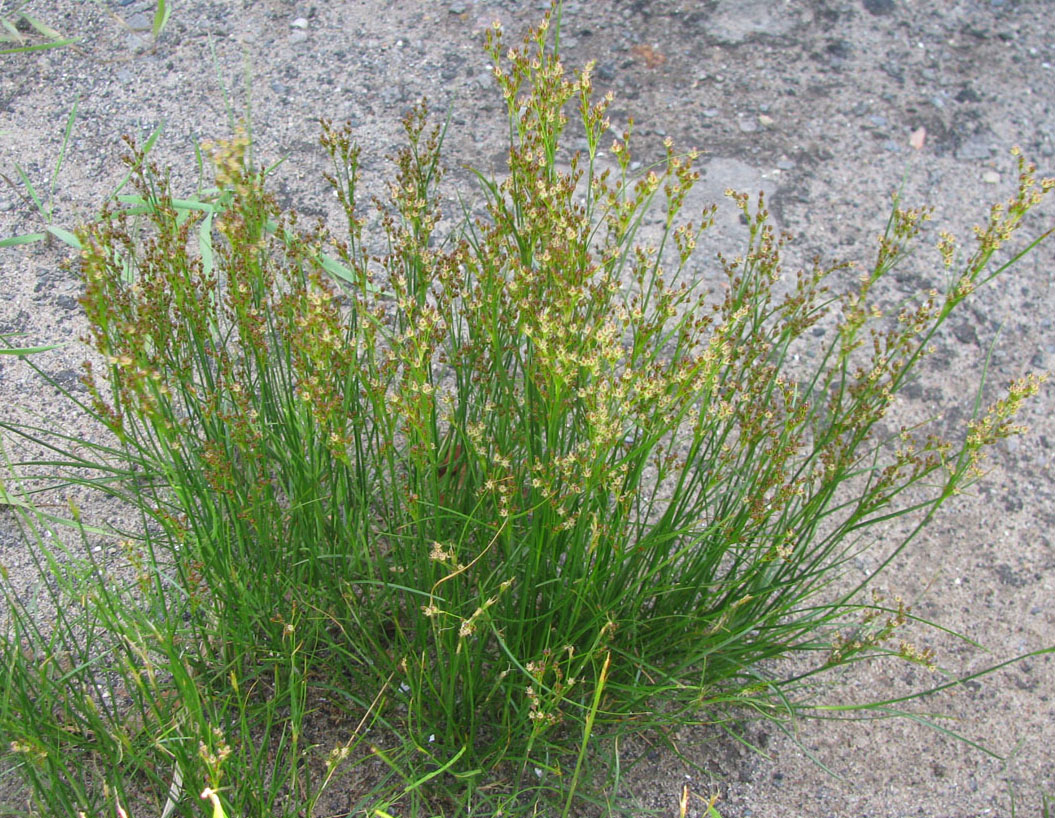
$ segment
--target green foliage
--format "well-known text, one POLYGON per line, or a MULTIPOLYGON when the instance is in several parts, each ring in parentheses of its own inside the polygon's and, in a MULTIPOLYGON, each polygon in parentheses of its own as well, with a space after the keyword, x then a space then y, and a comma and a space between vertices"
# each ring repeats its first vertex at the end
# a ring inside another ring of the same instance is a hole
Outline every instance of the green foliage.
POLYGON ((166 0, 157 0, 157 4, 152 22, 151 30, 153 38, 157 41, 167 24, 171 15, 172 7, 166 0))
POLYGON ((15 465, 16 476, 50 475, 48 485, 11 480, 43 581, 30 603, 8 585, 0 689, 0 733, 15 751, 38 813, 72 816, 138 806, 142 814, 197 815, 199 791, 229 815, 309 815, 329 778, 357 765, 373 775, 356 808, 372 815, 530 810, 541 802, 569 816, 577 803, 604 805, 594 750, 613 737, 701 719, 728 724, 747 713, 778 720, 798 713, 800 690, 821 672, 877 655, 933 666, 935 657, 900 636, 911 611, 864 592, 944 502, 977 478, 986 446, 1020 431, 1013 416, 1042 380, 1028 374, 954 441, 906 428, 885 440, 876 431, 944 321, 991 273, 989 260, 1054 183, 1021 160, 1019 190, 992 214, 963 261, 943 237, 950 286, 885 317, 873 292, 910 249, 928 213, 895 207, 872 268, 842 296, 828 289, 843 265, 804 271, 781 290, 783 239, 772 230, 763 201, 729 192, 750 228, 747 247, 721 262, 726 284, 716 298, 699 284, 693 252, 714 211, 682 217, 696 156, 674 152, 639 178, 631 174, 631 132, 615 136, 616 169, 599 168, 609 98, 594 100, 588 68, 569 78, 550 43, 550 19, 512 51, 493 30, 487 44, 510 117, 509 175, 480 181, 487 216, 450 226, 440 208, 442 133, 422 106, 411 112, 383 220, 387 254, 370 253, 357 188, 360 150, 348 129, 324 124, 322 137, 349 231, 339 240, 277 208, 240 135, 212 147, 217 193, 191 202, 174 199, 165 176, 134 148, 128 162, 136 195, 76 236, 95 363, 86 365, 84 409, 106 429, 108 442, 88 442, 8 423, 8 430, 51 451, 15 465), (71 485, 94 488, 131 506, 139 518, 102 554, 73 508, 82 545, 58 546, 31 493, 71 485), (830 315, 837 329, 806 372, 792 365, 809 329, 830 315), (883 548, 876 573, 847 581, 848 560, 868 548, 883 548), (576 112, 589 149, 569 156, 562 147, 568 108, 576 112), (909 534, 891 544, 885 522, 913 513, 909 534), (645 214, 659 210, 664 231, 656 244, 644 239, 645 214), (314 723, 335 719, 338 740, 312 738, 314 723), (780 675, 773 659, 797 658, 795 675, 780 675))
MULTIPOLYGON (((29 0, 0 0, 0 43, 15 43, 11 48, 0 48, 0 57, 11 55, 65 47, 77 44, 82 38, 67 38, 37 16, 24 10, 30 5, 29 0), (26 34, 34 33, 40 37, 44 38, 43 42, 29 43, 26 34)), ((157 0, 151 23, 151 35, 156 43, 166 27, 171 16, 172 4, 164 0, 157 0)))
POLYGON ((0 49, 0 57, 13 54, 37 51, 63 47, 76 43, 76 39, 67 38, 36 16, 24 11, 29 0, 0 0, 0 43, 16 43, 13 47, 0 49), (26 33, 33 32, 45 39, 43 43, 27 44, 26 33))
MULTIPOLYGON (((16 162, 15 169, 18 178, 25 191, 23 201, 41 223, 43 230, 0 239, 0 248, 13 247, 50 241, 57 239, 76 250, 81 250, 80 241, 72 231, 55 223, 55 195, 62 168, 65 162, 68 148, 75 128, 79 103, 75 101, 67 118, 62 141, 49 181, 46 194, 39 193, 28 172, 16 162)), ((128 174, 107 197, 107 202, 116 199, 122 203, 134 206, 130 213, 140 212, 146 203, 138 196, 120 195, 120 191, 127 185, 135 168, 131 168, 128 174)), ((139 154, 140 162, 144 161, 160 135, 162 126, 158 126, 147 138, 139 154)), ((194 200, 175 203, 176 207, 209 208, 207 204, 194 200)), ((18 193, 19 185, 3 173, 0 178, 18 193)))
MULTIPOLYGON (((56 186, 66 155, 75 124, 78 104, 76 102, 68 115, 62 143, 49 183, 46 195, 39 193, 25 169, 16 163, 15 169, 18 177, 26 191, 27 202, 36 212, 47 232, 27 234, 0 240, 0 247, 21 245, 49 239, 53 236, 74 247, 78 246, 75 236, 67 230, 52 224, 54 212, 56 186)), ((0 175, 8 185, 17 190, 17 185, 6 176, 0 175)))

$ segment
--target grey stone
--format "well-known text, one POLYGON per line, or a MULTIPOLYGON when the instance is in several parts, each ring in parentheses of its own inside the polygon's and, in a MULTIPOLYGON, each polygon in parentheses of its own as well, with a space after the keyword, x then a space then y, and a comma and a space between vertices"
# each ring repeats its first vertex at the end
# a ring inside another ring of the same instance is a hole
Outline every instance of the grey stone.
POLYGON ((869 13, 875 16, 883 16, 891 14, 895 11, 895 4, 894 0, 863 0, 863 6, 869 13))
POLYGON ((149 47, 150 41, 148 37, 140 33, 129 33, 125 39, 126 49, 133 52, 140 52, 149 47))
POLYGON ((741 43, 754 36, 764 36, 775 37, 785 35, 792 31, 798 22, 798 18, 787 5, 775 3, 770 0, 719 0, 716 9, 701 25, 703 33, 725 44, 733 45, 741 43))
POLYGON ((892 60, 880 64, 880 69, 890 77, 896 81, 899 85, 904 83, 904 69, 900 64, 892 60))
POLYGON ((975 161, 988 159, 991 155, 991 149, 988 143, 982 139, 974 138, 963 143, 955 152, 955 158, 964 161, 975 161))
POLYGON ((150 31, 153 26, 153 17, 145 12, 138 12, 129 16, 125 21, 128 27, 133 31, 150 31))

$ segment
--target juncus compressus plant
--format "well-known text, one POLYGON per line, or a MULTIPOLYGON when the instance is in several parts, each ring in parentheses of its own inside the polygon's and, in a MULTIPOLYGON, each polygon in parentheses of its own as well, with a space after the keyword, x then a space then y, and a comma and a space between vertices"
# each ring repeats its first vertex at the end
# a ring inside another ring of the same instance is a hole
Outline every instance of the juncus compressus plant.
MULTIPOLYGON (((507 48, 497 27, 487 43, 510 120, 509 174, 480 181, 486 215, 452 223, 440 206, 442 133, 419 106, 404 119, 407 138, 383 212, 387 254, 370 253, 358 191, 359 151, 350 129, 324 123, 322 140, 335 165, 328 178, 347 217, 348 233, 339 240, 278 210, 240 135, 213 147, 218 192, 206 207, 179 206, 161 173, 132 152, 142 208, 112 212, 80 235, 85 308, 98 363, 86 373, 91 411, 117 442, 97 449, 106 479, 77 478, 132 502, 142 515, 143 532, 124 541, 137 580, 117 595, 126 612, 103 627, 144 666, 165 658, 150 697, 196 702, 151 711, 176 734, 196 718, 201 736, 223 727, 224 760, 264 775, 261 756, 230 751, 232 740, 261 742, 252 714, 266 713, 267 739, 298 753, 313 697, 324 696, 358 742, 367 719, 375 725, 368 752, 393 775, 377 809, 506 799, 508 810, 550 796, 568 814, 596 740, 703 717, 720 721, 745 711, 776 718, 795 713, 796 691, 820 672, 876 654, 932 666, 937 658, 902 635, 909 609, 869 593, 871 582, 946 502, 978 477, 986 446, 1020 431, 1013 417, 1043 378, 1024 374, 956 440, 907 427, 883 436, 877 431, 950 313, 996 273, 989 261, 1054 183, 1019 158, 1019 188, 962 251, 943 233, 939 248, 949 284, 885 315, 874 293, 911 248, 929 212, 895 206, 872 266, 842 293, 844 265, 814 267, 782 282, 784 239, 771 228, 763 200, 729 192, 750 229, 746 248, 718 260, 725 283, 717 297, 702 286, 695 246, 714 212, 683 214, 697 156, 667 146, 665 159, 639 175, 631 172, 632 133, 613 134, 587 68, 568 76, 558 56, 556 22, 548 18, 517 47, 507 48), (878 571, 856 575, 846 566, 869 545, 868 532, 906 513, 914 516, 899 541, 882 543, 878 571), (585 134, 586 150, 568 154, 561 145, 570 114, 585 134), (812 327, 831 325, 819 354, 795 359, 812 327), (797 657, 795 673, 780 675, 773 660, 797 657), (662 230, 646 238, 646 215, 657 211, 662 230), (148 229, 133 231, 133 217, 145 212, 148 229), (266 710, 277 690, 284 705, 266 710)), ((180 775, 227 798, 207 753, 183 752, 180 775)), ((266 803, 294 812, 309 788, 292 784, 266 803)), ((328 757, 324 779, 349 755, 351 741, 328 757)))

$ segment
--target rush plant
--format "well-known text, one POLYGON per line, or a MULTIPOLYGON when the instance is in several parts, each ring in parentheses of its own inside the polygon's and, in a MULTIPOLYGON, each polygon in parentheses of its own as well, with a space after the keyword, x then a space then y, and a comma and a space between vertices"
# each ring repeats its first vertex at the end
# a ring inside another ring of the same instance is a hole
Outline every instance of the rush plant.
POLYGON ((929 213, 895 206, 871 267, 843 290, 845 265, 807 269, 784 281, 784 239, 772 229, 763 201, 728 193, 750 228, 746 247, 718 261, 725 284, 708 290, 694 248, 714 213, 682 214, 697 155, 668 149, 658 166, 633 174, 631 130, 614 136, 587 68, 569 76, 558 57, 559 26, 549 17, 516 48, 493 29, 487 43, 510 122, 508 174, 480 180, 483 217, 451 217, 440 209, 442 132, 419 106, 410 115, 382 223, 388 252, 374 254, 357 188, 360 150, 350 129, 324 123, 322 141, 333 161, 332 185, 349 225, 340 239, 277 208, 241 134, 212 147, 218 195, 193 203, 174 198, 164 175, 133 149, 128 161, 139 192, 135 206, 111 208, 77 235, 92 353, 82 407, 106 432, 92 443, 9 423, 7 429, 51 452, 13 470, 51 483, 11 481, 6 493, 28 508, 36 492, 84 485, 122 501, 136 513, 103 555, 91 546, 103 535, 72 514, 83 543, 59 548, 43 513, 22 515, 44 581, 32 601, 7 586, 0 733, 15 752, 36 812, 73 817, 140 803, 139 815, 197 815, 203 790, 227 815, 310 814, 329 777, 356 763, 373 778, 351 803, 373 815, 546 808, 569 815, 578 799, 604 804, 594 750, 618 735, 702 720, 729 725, 746 714, 781 720, 798 713, 799 694, 818 674, 876 655, 931 667, 936 658, 901 635, 910 610, 871 593, 871 584, 943 505, 977 478, 987 446, 1020 430, 1013 417, 1043 378, 1026 374, 951 441, 920 428, 877 431, 950 314, 1041 239, 993 270, 990 261, 1054 184, 1019 157, 1019 186, 962 251, 944 234, 939 248, 949 284, 885 315, 875 294, 912 247, 929 213), (561 145, 571 115, 585 137, 586 150, 569 154, 561 145), (879 569, 860 575, 851 559, 874 547, 879 569), (660 213, 661 232, 647 236, 646 216, 660 213), (830 329, 820 343, 810 330, 823 321, 830 329), (617 160, 602 170, 602 149, 617 160))

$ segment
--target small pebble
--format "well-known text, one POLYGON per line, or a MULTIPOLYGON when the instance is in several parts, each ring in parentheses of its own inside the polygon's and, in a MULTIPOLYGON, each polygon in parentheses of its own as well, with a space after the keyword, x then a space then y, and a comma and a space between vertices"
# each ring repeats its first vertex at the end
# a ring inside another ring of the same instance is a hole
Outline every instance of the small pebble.
POLYGON ((307 41, 308 35, 305 31, 297 30, 291 33, 289 37, 289 43, 292 45, 296 45, 307 41))
POLYGON ((152 30, 153 24, 152 16, 144 12, 138 12, 129 16, 125 21, 128 27, 133 31, 148 31, 152 30))
POLYGON ((765 128, 769 128, 774 125, 775 121, 772 117, 766 114, 760 114, 758 117, 759 124, 765 128))
POLYGON ((449 13, 457 15, 460 15, 466 12, 468 8, 467 4, 463 2, 453 2, 448 8, 449 13))
POLYGON ((744 118, 740 118, 738 124, 739 130, 743 133, 752 133, 758 130, 758 123, 754 119, 744 118))
POLYGON ((988 170, 983 173, 982 178, 983 182, 990 184, 995 184, 999 183, 1000 179, 999 173, 993 170, 988 170))
POLYGON ((703 117, 708 118, 714 118, 718 117, 720 113, 718 109, 714 108, 707 108, 702 113, 703 117))
POLYGON ((129 33, 125 40, 126 49, 137 53, 142 51, 149 47, 150 43, 149 38, 143 34, 129 33))
POLYGON ((309 24, 308 19, 303 17, 298 17, 291 22, 290 25, 292 28, 299 29, 303 30, 308 28, 309 24))

